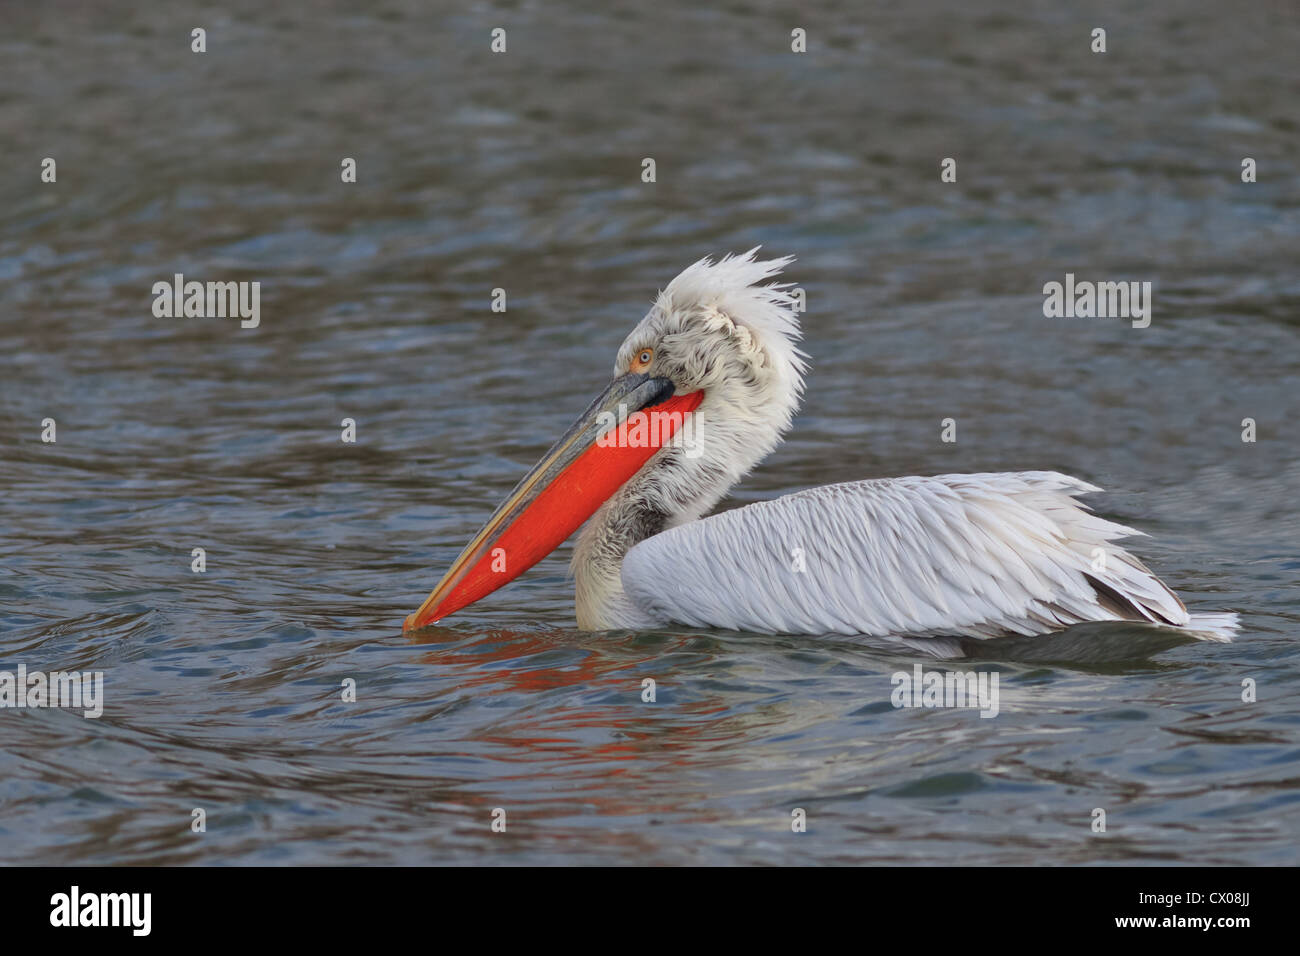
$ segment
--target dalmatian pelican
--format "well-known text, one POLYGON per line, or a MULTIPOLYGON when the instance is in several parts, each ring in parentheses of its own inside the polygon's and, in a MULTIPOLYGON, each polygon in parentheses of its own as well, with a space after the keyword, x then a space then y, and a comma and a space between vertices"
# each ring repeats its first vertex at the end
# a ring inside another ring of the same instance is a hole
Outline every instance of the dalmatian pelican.
POLYGON ((1101 489, 1078 479, 1050 471, 877 479, 815 487, 704 518, 729 489, 780 443, 800 403, 807 356, 799 350, 798 312, 790 284, 771 282, 793 258, 760 261, 754 251, 695 262, 669 283, 617 352, 613 380, 500 505, 404 627, 408 631, 425 627, 481 599, 526 571, 583 526, 572 557, 578 627, 587 630, 707 627, 776 634, 987 638, 1046 634, 1083 622, 1133 621, 1186 629, 1196 637, 1228 641, 1237 621, 1231 613, 1191 617, 1181 599, 1116 540, 1142 533, 1095 515, 1075 497, 1101 489))

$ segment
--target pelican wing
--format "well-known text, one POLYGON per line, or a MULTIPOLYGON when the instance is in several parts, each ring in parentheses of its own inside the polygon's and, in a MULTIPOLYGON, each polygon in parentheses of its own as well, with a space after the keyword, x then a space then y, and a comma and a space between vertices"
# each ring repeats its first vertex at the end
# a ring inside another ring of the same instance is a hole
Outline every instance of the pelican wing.
POLYGON ((1085 621, 1130 620, 1185 626, 1190 618, 1179 598, 1115 540, 1142 533, 1100 518, 1074 498, 1099 488, 1053 471, 872 480, 813 488, 669 529, 634 546, 623 559, 622 582, 628 598, 657 619, 685 625, 777 633, 992 637, 1043 634, 1085 621))

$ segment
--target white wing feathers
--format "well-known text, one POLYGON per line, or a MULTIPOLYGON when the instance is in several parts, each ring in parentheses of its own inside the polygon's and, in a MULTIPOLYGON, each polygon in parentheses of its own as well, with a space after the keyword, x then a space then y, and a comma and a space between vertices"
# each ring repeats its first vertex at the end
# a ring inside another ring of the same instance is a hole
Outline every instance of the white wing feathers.
POLYGON ((741 508, 667 530, 634 546, 623 560, 622 581, 626 596, 655 619, 684 625, 776 633, 992 637, 1043 634, 1085 621, 1132 620, 1186 627, 1190 618, 1180 599, 1114 540, 1141 533, 1100 518, 1072 497, 1099 488, 1053 471, 898 478, 823 486, 741 508))

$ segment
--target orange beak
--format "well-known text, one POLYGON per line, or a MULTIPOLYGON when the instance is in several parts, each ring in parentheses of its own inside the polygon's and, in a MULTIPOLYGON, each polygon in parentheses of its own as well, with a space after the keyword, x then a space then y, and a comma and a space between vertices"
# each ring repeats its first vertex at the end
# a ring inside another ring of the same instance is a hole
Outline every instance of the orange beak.
POLYGON ((562 543, 671 439, 703 399, 703 391, 675 396, 672 381, 631 372, 616 379, 514 489, 473 538, 419 609, 405 619, 404 632, 423 628, 483 598, 525 572, 562 543))

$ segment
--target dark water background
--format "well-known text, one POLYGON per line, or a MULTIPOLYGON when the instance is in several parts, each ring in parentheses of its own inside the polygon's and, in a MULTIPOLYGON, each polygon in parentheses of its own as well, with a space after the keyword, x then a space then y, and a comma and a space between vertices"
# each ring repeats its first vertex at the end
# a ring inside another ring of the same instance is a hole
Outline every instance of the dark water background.
POLYGON ((1295 863, 1300 817, 1300 520, 1300 280, 1296 269, 1300 220, 1300 14, 1292 3, 1028 4, 721 4, 437 4, 384 0, 282 9, 276 3, 3 5, 0 31, 0 669, 103 669, 107 705, 98 721, 62 710, 0 711, 0 855, 5 862, 172 863, 474 862, 1295 863), (1131 627, 1087 627, 1044 641, 970 648, 1001 676, 1002 714, 891 708, 889 675, 927 658, 899 647, 721 633, 581 633, 574 630, 566 547, 518 582, 412 644, 399 627, 499 499, 607 379, 615 348, 661 286, 694 258, 758 245, 800 259, 789 275, 808 291, 809 398, 789 441, 735 493, 730 505, 825 482, 914 473, 1057 468, 1107 487, 1100 510, 1151 532, 1135 548, 1196 609, 1241 611, 1245 628, 1234 645, 1187 644, 1131 627), (1155 283, 1154 323, 1043 318, 1041 287, 1064 276, 1155 283), (151 286, 178 271, 195 280, 260 280, 262 323, 153 317, 151 286), (339 183, 341 157, 358 159, 358 184, 339 183), (1093 26, 1107 28, 1109 53, 1088 51, 1093 26), (958 443, 939 442, 939 420, 957 418, 958 443), (808 30, 809 53, 790 53, 791 28, 808 30), (507 28, 508 53, 488 53, 494 26, 507 28), (42 157, 57 158, 57 184, 38 181, 42 157), (207 54, 189 52, 192 27, 207 28, 207 54), (808 810, 809 832, 790 833, 791 808, 808 810), (1240 182, 1242 157, 1258 160, 1259 183, 1240 182), (509 312, 488 311, 492 288, 507 289, 509 312), (640 702, 642 678, 659 681, 658 703, 640 702), (946 156, 958 159, 958 183, 938 181, 946 156), (343 417, 359 423, 356 445, 339 441, 343 417), (191 548, 207 549, 207 573, 190 572, 191 548), (1107 809, 1108 833, 1090 832, 1092 808, 1107 809), (639 182, 645 156, 657 159, 658 183, 639 182), (508 832, 489 831, 492 808, 507 809, 508 832), (1242 418, 1257 419, 1259 442, 1240 441, 1242 418), (192 808, 207 810, 208 832, 190 833, 192 808), (44 417, 57 419, 57 444, 39 440, 44 417), (1258 703, 1240 702, 1245 677, 1258 681, 1258 703), (339 699, 345 677, 358 682, 357 703, 339 699))

